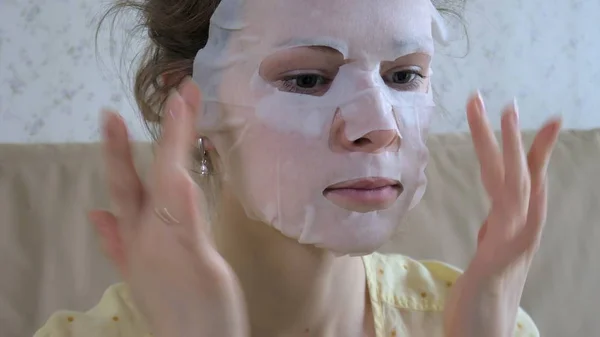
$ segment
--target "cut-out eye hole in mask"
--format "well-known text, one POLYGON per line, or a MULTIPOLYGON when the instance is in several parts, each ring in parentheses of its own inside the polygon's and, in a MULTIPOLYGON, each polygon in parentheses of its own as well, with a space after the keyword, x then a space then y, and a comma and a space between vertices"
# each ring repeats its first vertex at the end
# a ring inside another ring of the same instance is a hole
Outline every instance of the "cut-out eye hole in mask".
POLYGON ((213 142, 223 162, 224 176, 237 195, 248 216, 271 225, 287 236, 339 254, 361 255, 373 252, 390 238, 406 213, 423 195, 426 183, 424 172, 427 160, 427 151, 424 139, 434 105, 430 88, 425 92, 402 91, 390 86, 380 75, 380 64, 414 53, 433 55, 434 39, 443 39, 440 15, 429 0, 276 0, 223 0, 212 17, 208 42, 195 59, 193 77, 203 92, 204 103, 198 130, 213 142), (268 57, 283 50, 309 46, 327 47, 340 53, 344 60, 326 92, 319 96, 282 91, 260 75, 261 64, 268 57), (396 183, 389 192, 398 196, 392 203, 378 209, 343 207, 327 198, 329 186, 363 178, 375 178, 396 183), (394 141, 376 151, 369 151, 359 148, 337 151, 331 146, 332 126, 336 121, 343 121, 343 136, 351 143, 359 141, 372 132, 387 131, 395 133, 394 141))

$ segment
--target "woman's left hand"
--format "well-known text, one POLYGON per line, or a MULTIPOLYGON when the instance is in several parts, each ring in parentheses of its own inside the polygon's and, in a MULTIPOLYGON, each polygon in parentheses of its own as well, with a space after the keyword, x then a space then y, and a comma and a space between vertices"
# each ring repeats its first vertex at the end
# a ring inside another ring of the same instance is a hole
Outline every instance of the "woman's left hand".
POLYGON ((547 211, 547 165, 561 126, 561 119, 554 119, 545 124, 535 137, 529 153, 525 154, 519 129, 517 104, 507 107, 502 116, 502 152, 488 121, 481 95, 477 95, 468 102, 467 115, 476 153, 480 162, 482 182, 491 202, 491 210, 479 233, 476 254, 465 272, 454 286, 445 311, 445 326, 446 336, 467 336, 505 337, 513 335, 520 301, 532 258, 538 249, 547 211))

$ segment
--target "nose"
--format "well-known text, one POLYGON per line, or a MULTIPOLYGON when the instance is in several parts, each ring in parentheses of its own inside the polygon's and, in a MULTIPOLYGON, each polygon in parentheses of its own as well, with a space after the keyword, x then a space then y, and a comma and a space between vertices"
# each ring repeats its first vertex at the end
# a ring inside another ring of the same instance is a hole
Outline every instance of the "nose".
POLYGON ((349 139, 347 136, 345 130, 346 124, 338 111, 335 115, 332 125, 329 142, 331 150, 335 152, 354 152, 375 153, 379 153, 387 151, 392 151, 397 152, 401 145, 401 138, 396 130, 376 130, 370 131, 359 137, 354 139, 349 139))

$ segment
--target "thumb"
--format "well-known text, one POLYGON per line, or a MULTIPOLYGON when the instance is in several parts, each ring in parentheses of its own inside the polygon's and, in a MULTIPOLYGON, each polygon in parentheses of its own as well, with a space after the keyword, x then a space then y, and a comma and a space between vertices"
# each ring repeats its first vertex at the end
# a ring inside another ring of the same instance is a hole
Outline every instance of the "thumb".
POLYGON ((126 251, 120 233, 118 219, 110 212, 102 210, 95 210, 88 213, 88 219, 95 227, 99 235, 102 248, 119 271, 122 277, 126 278, 127 270, 126 251))

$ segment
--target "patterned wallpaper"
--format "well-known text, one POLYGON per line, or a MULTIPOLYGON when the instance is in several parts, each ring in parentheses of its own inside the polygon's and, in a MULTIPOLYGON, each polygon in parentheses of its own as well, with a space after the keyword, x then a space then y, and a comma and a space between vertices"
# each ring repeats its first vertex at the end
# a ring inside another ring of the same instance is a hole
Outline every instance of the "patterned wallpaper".
MULTIPOLYGON (((584 0, 551 1, 543 0, 510 0, 504 1, 470 0, 465 14, 469 46, 467 54, 467 41, 457 26, 452 29, 453 41, 449 46, 438 49, 435 61, 434 87, 439 95, 439 103, 444 109, 434 121, 434 131, 441 132, 466 130, 463 106, 468 95, 478 87, 484 92, 494 125, 498 125, 500 108, 517 96, 521 110, 521 120, 524 128, 536 128, 549 116, 561 114, 568 128, 600 128, 600 40, 597 36, 600 31, 600 1, 584 0)), ((106 105, 119 109, 127 119, 136 138, 144 138, 145 134, 128 90, 130 79, 126 71, 129 56, 134 54, 140 44, 138 40, 127 41, 122 33, 111 38, 106 32, 101 34, 97 54, 94 41, 95 23, 106 4, 105 0, 0 0, 0 142, 53 142, 98 140, 98 110, 106 105), (122 55, 125 46, 128 52, 122 55)), ((125 20, 117 24, 126 27, 130 23, 125 20)))

